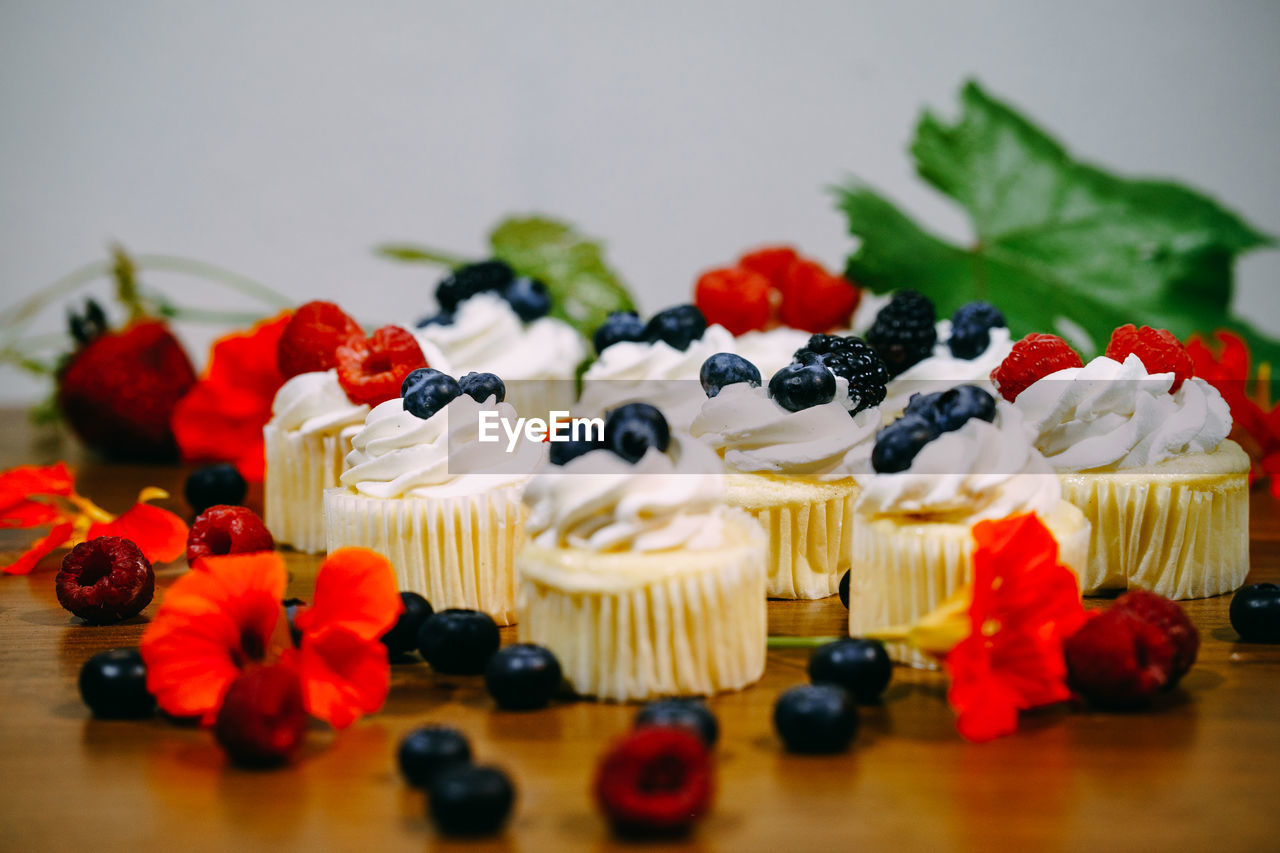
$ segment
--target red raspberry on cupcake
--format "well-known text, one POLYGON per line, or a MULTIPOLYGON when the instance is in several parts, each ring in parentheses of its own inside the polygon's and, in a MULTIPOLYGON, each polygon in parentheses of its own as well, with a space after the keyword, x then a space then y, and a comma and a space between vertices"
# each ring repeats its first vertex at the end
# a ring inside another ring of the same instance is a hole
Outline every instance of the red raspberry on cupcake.
POLYGON ((429 366, 417 341, 411 333, 399 326, 385 326, 376 330, 368 339, 353 338, 337 348, 336 355, 339 383, 352 402, 374 406, 400 396, 400 388, 406 377, 414 370, 429 366))
POLYGON ((301 305, 291 317, 279 339, 277 360, 280 373, 286 380, 302 373, 327 371, 337 365, 336 349, 354 338, 363 338, 362 329, 333 302, 313 301, 301 305))
POLYGON ((1083 362, 1078 354, 1060 337, 1049 334, 1029 334, 1014 345, 1009 355, 991 374, 991 380, 1003 398, 1012 403, 1027 387, 1042 378, 1063 369, 1084 367, 1083 362))
POLYGON ((1190 355, 1177 337, 1167 330, 1144 326, 1137 328, 1132 324, 1127 324, 1114 329, 1104 355, 1122 363, 1129 354, 1136 354, 1142 362, 1148 373, 1173 373, 1175 377, 1169 391, 1175 394, 1186 380, 1194 374, 1194 366, 1190 355))

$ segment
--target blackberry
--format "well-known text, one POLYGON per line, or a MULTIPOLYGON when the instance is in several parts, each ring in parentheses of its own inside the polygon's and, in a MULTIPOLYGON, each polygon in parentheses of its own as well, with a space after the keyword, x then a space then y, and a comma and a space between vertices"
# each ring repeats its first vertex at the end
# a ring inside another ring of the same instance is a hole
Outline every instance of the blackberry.
POLYGON ((935 307, 928 298, 913 290, 904 290, 896 292, 887 306, 881 309, 867 335, 867 341, 883 359, 891 377, 896 377, 931 354, 937 340, 935 307))
POLYGON ((500 260, 492 259, 459 267, 438 284, 435 296, 441 312, 452 313, 461 302, 479 293, 487 291, 503 291, 513 282, 514 273, 510 266, 500 260))
POLYGON ((885 398, 885 387, 890 378, 888 369, 880 356, 868 343, 857 337, 843 337, 835 335, 815 334, 809 340, 806 346, 795 353, 794 359, 802 364, 821 363, 838 376, 847 379, 852 407, 849 414, 855 415, 862 410, 879 405, 885 398))

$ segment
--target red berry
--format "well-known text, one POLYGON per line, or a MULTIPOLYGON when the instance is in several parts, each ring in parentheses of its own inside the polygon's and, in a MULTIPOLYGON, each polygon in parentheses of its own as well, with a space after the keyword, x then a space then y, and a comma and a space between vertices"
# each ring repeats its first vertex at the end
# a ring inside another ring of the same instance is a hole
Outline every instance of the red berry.
POLYGON ((91 624, 109 624, 137 615, 151 602, 154 594, 155 575, 151 565, 139 547, 131 540, 110 536, 102 536, 77 545, 64 557, 61 569, 55 579, 55 587, 59 603, 67 610, 91 624))
POLYGON ((339 382, 351 401, 372 406, 399 397, 403 381, 412 370, 428 367, 428 363, 413 335, 403 328, 396 326, 385 326, 375 331, 369 339, 352 339, 337 349, 337 362, 339 382))
POLYGON ((158 321, 140 321, 119 332, 103 333, 76 351, 57 377, 57 399, 59 408, 74 432, 88 447, 112 457, 161 461, 176 458, 177 449, 170 423, 177 403, 197 381, 195 371, 187 354, 166 326, 158 321))
POLYGON ((1126 324, 1115 329, 1104 353, 1106 357, 1122 363, 1129 354, 1137 354, 1148 373, 1174 373, 1175 377, 1169 393, 1177 393, 1184 381, 1193 375, 1194 365, 1190 355, 1177 337, 1167 330, 1148 327, 1135 328, 1134 324, 1126 324))
POLYGON ((597 768, 594 789, 597 802, 616 830, 626 834, 664 834, 685 830, 708 809, 712 795, 712 774, 707 751, 701 739, 686 728, 655 726, 636 729, 613 743, 597 768))
POLYGON ((268 766, 286 763, 296 755, 305 735, 306 715, 301 682, 296 670, 289 666, 277 664, 268 666, 255 666, 240 674, 227 690, 216 717, 214 732, 216 740, 235 763, 251 766, 268 766))
POLYGON ((991 380, 1006 401, 1013 402, 1028 387, 1040 378, 1063 369, 1084 366, 1081 358, 1062 338, 1049 334, 1030 334, 1014 344, 1010 353, 1000 365, 991 372, 991 380))
POLYGON ((333 302, 313 301, 304 304, 297 309, 284 328, 278 343, 277 360, 280 373, 286 380, 302 373, 325 371, 336 366, 336 349, 353 337, 364 337, 360 327, 333 302))
POLYGON ((273 538, 260 517, 251 510, 242 506, 216 505, 204 511, 193 521, 188 535, 186 556, 189 564, 194 566, 197 560, 204 557, 273 550, 274 546, 273 538))
POLYGON ((738 262, 738 267, 763 275, 774 288, 781 289, 784 285, 788 269, 798 260, 798 255, 794 248, 783 246, 761 248, 743 255, 738 262))
POLYGON ((1091 619, 1063 645, 1069 685, 1092 703, 1100 707, 1121 709, 1139 706, 1170 683, 1175 653, 1174 643, 1161 628, 1121 608, 1113 607, 1091 619))
POLYGON ((1110 609, 1119 609, 1160 629, 1172 643, 1174 654, 1168 687, 1172 688, 1182 678, 1195 662, 1199 646, 1199 634, 1180 606, 1162 596, 1146 590, 1135 589, 1118 597, 1110 609))
POLYGON ((821 265, 809 260, 798 260, 789 267, 781 291, 780 319, 786 325, 812 332, 824 332, 837 327, 847 327, 860 296, 860 292, 847 279, 829 274, 821 265))
POLYGON ((748 331, 764 329, 768 323, 771 311, 769 282, 762 276, 752 271, 740 268, 723 268, 709 271, 700 276, 695 286, 695 303, 706 319, 707 324, 719 324, 735 335, 740 335, 748 331))

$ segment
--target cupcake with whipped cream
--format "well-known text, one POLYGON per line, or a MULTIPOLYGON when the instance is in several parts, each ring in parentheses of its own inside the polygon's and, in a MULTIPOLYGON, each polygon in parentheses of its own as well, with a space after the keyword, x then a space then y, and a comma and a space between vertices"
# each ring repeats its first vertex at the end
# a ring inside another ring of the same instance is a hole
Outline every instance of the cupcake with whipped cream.
POLYGON ((553 652, 576 693, 613 701, 634 701, 666 696, 708 695, 747 687, 763 674, 767 633, 765 603, 765 538, 752 518, 725 505, 722 464, 708 445, 672 434, 661 413, 647 404, 633 402, 612 413, 606 421, 603 442, 583 443, 537 476, 526 491, 528 541, 519 556, 521 641, 541 644, 553 652))
POLYGON ((878 406, 887 376, 880 358, 862 340, 814 334, 800 351, 817 357, 783 367, 764 388, 758 369, 742 357, 721 352, 704 363, 702 381, 707 397, 691 427, 691 434, 716 449, 727 469, 726 501, 757 518, 769 538, 768 596, 778 599, 815 599, 836 593, 842 573, 849 568, 852 552, 852 511, 859 492, 859 478, 871 474, 870 455, 882 419, 878 406))
POLYGON ((323 493, 328 550, 351 546, 368 548, 386 556, 394 568, 400 588, 422 594, 435 609, 462 608, 486 611, 500 624, 513 624, 516 615, 514 559, 523 537, 522 491, 545 456, 544 443, 518 440, 512 448, 493 423, 517 423, 515 408, 503 401, 505 390, 501 380, 492 374, 467 374, 459 382, 435 369, 414 371, 404 382, 404 396, 375 406, 353 438, 339 486, 323 493))
MULTIPOLYGON (((1130 326, 1118 328, 1104 356, 1053 371, 1053 353, 1043 356, 1048 373, 1028 384, 1015 375, 1028 350, 1022 341, 995 377, 1021 414, 1030 438, 1060 476, 1065 496, 1089 516, 1094 532, 1088 568, 1082 577, 1085 592, 1139 587, 1173 599, 1201 598, 1229 592, 1242 586, 1249 569, 1248 500, 1249 459, 1240 446, 1227 438, 1232 424, 1229 407, 1215 388, 1192 375, 1191 359, 1169 332, 1130 326)), ((1041 344, 1064 356, 1068 345, 1055 338, 1041 344)))
MULTIPOLYGON (((961 386, 929 397, 917 397, 905 415, 878 434, 871 458, 876 475, 867 480, 855 507, 849 601, 849 630, 855 636, 898 625, 911 624, 932 611, 972 579, 973 523, 1034 511, 1058 541, 1061 562, 1083 576, 1088 557, 1090 525, 1080 510, 1063 498, 1061 484, 1047 461, 1028 441, 1019 410, 974 386, 961 386)), ((932 660, 903 644, 886 645, 892 658, 919 667, 936 667, 932 660)))
POLYGON ((588 354, 582 336, 566 322, 549 315, 553 303, 545 284, 535 279, 516 275, 510 266, 499 260, 490 260, 458 268, 437 286, 436 296, 441 312, 420 322, 417 338, 438 348, 457 373, 488 372, 504 377, 509 402, 521 415, 544 417, 552 410, 568 411, 576 397, 575 371, 588 354))

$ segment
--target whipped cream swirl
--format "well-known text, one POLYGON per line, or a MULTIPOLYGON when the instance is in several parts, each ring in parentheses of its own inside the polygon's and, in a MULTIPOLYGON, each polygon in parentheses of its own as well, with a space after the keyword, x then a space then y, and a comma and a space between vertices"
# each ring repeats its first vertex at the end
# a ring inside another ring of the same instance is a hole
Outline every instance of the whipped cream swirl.
POLYGON ((287 380, 277 392, 272 405, 272 424, 284 430, 295 430, 304 435, 322 434, 339 432, 345 428, 361 424, 370 410, 369 405, 352 403, 338 381, 336 370, 302 373, 287 380))
POLYGON ((576 367, 587 355, 582 337, 570 326, 557 318, 543 317, 525 325, 506 300, 494 293, 484 292, 470 297, 459 305, 450 324, 433 324, 417 330, 415 336, 440 349, 459 376, 472 371, 494 373, 506 380, 561 379, 572 378, 576 367))
MULTIPOLYGON (((691 427, 691 434, 710 445, 723 456, 727 468, 741 472, 769 472, 831 480, 871 473, 870 457, 881 416, 879 409, 870 408, 851 418, 845 407, 835 400, 795 412, 789 411, 770 398, 766 388, 737 383, 724 387, 717 396, 706 400, 691 427)), ((837 385, 848 382, 842 377, 837 377, 837 385)))
POLYGON ((1067 368, 1042 378, 1023 391, 1015 402, 1033 442, 1057 471, 1085 471, 1101 469, 1128 469, 1154 465, 1179 455, 1213 451, 1228 436, 1232 423, 1229 408, 1217 390, 1199 378, 1187 379, 1175 394, 1168 393, 1174 381, 1174 373, 1148 373, 1139 357, 1132 353, 1121 363, 1102 355, 1080 368, 1067 368))
POLYGON ((914 393, 929 394, 966 384, 975 385, 995 395, 995 390, 990 380, 990 373, 999 366, 1011 351, 1013 344, 1008 327, 994 327, 989 329, 989 346, 974 359, 964 359, 953 356, 947 343, 952 326, 948 319, 937 323, 938 340, 931 355, 907 369, 889 382, 881 410, 892 418, 903 412, 914 393))
POLYGON ((530 510, 525 529, 535 544, 547 548, 575 548, 601 552, 620 551, 650 552, 677 549, 707 549, 721 546, 724 538, 724 482, 720 460, 709 447, 698 442, 674 438, 666 454, 652 448, 634 465, 606 450, 596 450, 579 457, 560 468, 550 468, 532 479, 523 497, 530 510))

